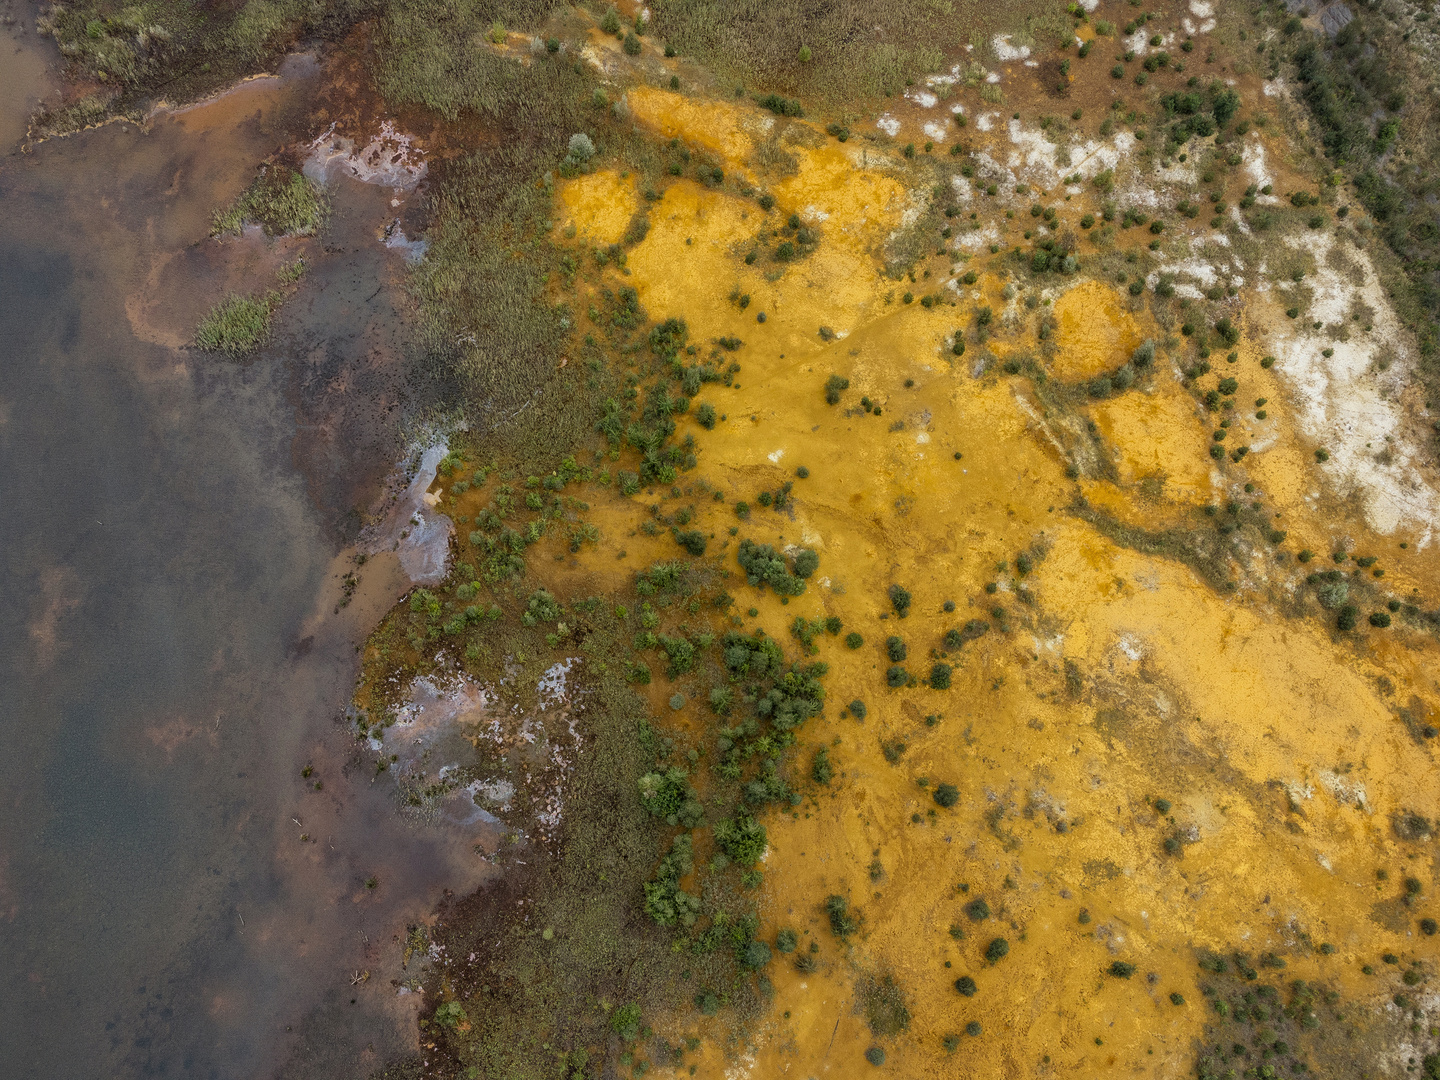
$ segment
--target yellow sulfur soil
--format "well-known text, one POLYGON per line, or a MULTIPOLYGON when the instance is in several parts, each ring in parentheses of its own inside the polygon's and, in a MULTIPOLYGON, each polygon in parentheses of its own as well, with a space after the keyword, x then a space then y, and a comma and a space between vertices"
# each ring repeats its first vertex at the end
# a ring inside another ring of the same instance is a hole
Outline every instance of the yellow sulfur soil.
POLYGON ((564 184, 560 192, 560 202, 563 209, 561 228, 574 227, 577 241, 594 245, 615 243, 620 240, 638 205, 633 179, 623 179, 615 172, 602 172, 577 178, 564 184))
POLYGON ((1057 340, 1059 351, 1050 371, 1057 377, 1069 382, 1082 380, 1111 371, 1140 344, 1142 337, 1134 319, 1120 308, 1118 295, 1108 285, 1088 280, 1070 289, 1054 303, 1054 313, 1058 323, 1057 340))
MULTIPOLYGON (((1261 585, 1223 595, 1180 562, 1119 547, 1067 511, 1078 493, 1025 378, 975 377, 944 345, 980 301, 1004 307, 994 273, 957 293, 941 260, 916 286, 884 278, 876 252, 916 203, 897 165, 831 141, 819 149, 794 146, 799 172, 770 188, 778 205, 768 216, 752 200, 680 180, 651 208, 651 231, 609 283, 634 285, 651 319, 682 316, 705 353, 719 335, 740 336, 738 387, 705 386, 698 397, 724 416, 712 432, 682 418, 700 446, 700 469, 680 479, 717 563, 732 570, 733 611, 799 652, 789 622, 834 614, 866 640, 855 652, 824 635, 817 654, 830 665, 825 718, 808 722, 792 775, 812 797, 793 813, 769 812, 762 937, 788 925, 820 944, 820 971, 802 976, 783 956, 770 966, 776 1006, 740 1059, 754 1077, 856 1075, 873 1039, 854 1003, 857 972, 892 972, 906 990, 913 1018, 908 1036, 884 1041, 895 1076, 1040 1076, 1046 1061, 1068 1076, 1183 1075, 1207 1012, 1197 986, 1196 947, 1286 955, 1286 978, 1322 978, 1353 997, 1392 992, 1358 969, 1387 950, 1414 954, 1413 918, 1386 922, 1404 873, 1430 869, 1405 860, 1389 816, 1406 807, 1433 818, 1440 809, 1434 750, 1411 739, 1394 712, 1406 704, 1435 719, 1437 643, 1403 626, 1346 640, 1314 613, 1288 616, 1261 586, 1294 570, 1262 555, 1250 577, 1261 585), (738 538, 817 549, 821 567, 804 595, 785 604, 744 584, 733 555, 738 538), (886 689, 883 639, 894 632, 908 642, 910 671, 925 676, 944 633, 997 608, 1008 624, 951 653, 952 689, 886 689), (743 263, 757 230, 797 212, 823 237, 815 255, 789 266, 743 263), (848 948, 830 935, 821 906, 829 893, 845 894, 865 919, 848 948), (828 745, 838 774, 827 789, 808 782, 810 754, 828 745), (794 479, 794 509, 777 515, 754 501, 794 479), (910 618, 895 619, 885 593, 896 582, 914 594, 910 618), (940 1039, 975 1020, 984 1030, 947 1056, 940 1039), (822 386, 833 372, 851 380, 840 405, 826 405, 822 386), (1016 554, 1037 544, 1044 554, 1024 579, 1015 577, 1016 554), (930 795, 940 781, 959 787, 960 803, 941 810, 930 795), (993 967, 981 955, 992 937, 1007 937, 1011 953, 993 967), (905 289, 947 297, 931 310, 898 299, 905 289), (983 896, 994 917, 972 924, 960 908, 983 896), (1128 982, 1103 974, 1115 958, 1139 969, 1128 982), (962 973, 974 976, 980 993, 964 999, 951 986, 962 973), (855 697, 869 705, 863 724, 838 714, 855 697), (879 744, 896 738, 909 746, 895 765, 879 744), (723 502, 693 488, 700 477, 723 493, 723 502), (877 418, 858 409, 863 394, 883 407, 877 418), (745 523, 731 509, 742 498, 755 508, 745 523), (1172 802, 1171 821, 1154 811, 1155 798, 1172 802), (1184 836, 1179 854, 1163 851, 1169 836, 1184 836)), ((1296 551, 1308 544, 1324 557, 1337 534, 1382 555, 1398 595, 1440 579, 1434 553, 1365 534, 1360 518, 1323 489, 1289 417, 1281 385, 1246 341, 1237 364, 1239 418, 1226 446, 1256 445, 1242 466, 1213 467, 1208 451, 1217 417, 1204 413, 1163 355, 1141 387, 1083 409, 1115 463, 1118 482, 1085 481, 1078 490, 1126 524, 1154 529, 1234 497, 1248 477, 1296 551), (1269 398, 1268 420, 1254 420, 1253 398, 1269 398)), ((679 550, 668 536, 635 531, 661 491, 628 500, 598 485, 585 493, 602 540, 571 559, 558 538, 544 540, 531 564, 562 585, 601 591, 679 550)), ((1049 374, 1069 383, 1114 369, 1152 332, 1110 285, 1083 281, 1055 298, 1057 352, 1049 374)), ((742 163, 768 129, 764 113, 642 89, 628 99, 637 122, 742 163)), ((630 184, 604 172, 562 184, 560 200, 582 236, 617 236, 636 206, 630 184)), ((732 1063, 707 1042, 698 1075, 719 1076, 732 1063)), ((992 343, 999 355, 1037 346, 1029 329, 992 343)), ((658 715, 675 687, 658 674, 649 692, 658 715)), ((691 1030, 697 1017, 687 1012, 658 1030, 691 1030)))

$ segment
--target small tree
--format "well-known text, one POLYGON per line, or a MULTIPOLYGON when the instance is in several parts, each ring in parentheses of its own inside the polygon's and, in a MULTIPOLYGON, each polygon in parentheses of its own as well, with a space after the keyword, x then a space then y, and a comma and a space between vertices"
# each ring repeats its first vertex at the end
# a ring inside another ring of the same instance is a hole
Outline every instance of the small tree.
POLYGON ((615 1010, 610 1019, 611 1028, 619 1035, 622 1041, 629 1042, 637 1038, 640 1032, 641 1009, 637 1003, 630 1003, 615 1010))

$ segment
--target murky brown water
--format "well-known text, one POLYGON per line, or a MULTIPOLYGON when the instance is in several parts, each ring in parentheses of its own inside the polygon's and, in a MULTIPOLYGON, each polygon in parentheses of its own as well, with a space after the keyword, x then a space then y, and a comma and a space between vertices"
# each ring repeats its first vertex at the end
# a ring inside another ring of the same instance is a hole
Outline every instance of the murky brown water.
MULTIPOLYGON (((229 287, 245 286, 293 251, 252 238, 256 250, 221 250, 205 238, 210 213, 244 187, 258 161, 306 130, 314 64, 292 63, 290 78, 257 82, 214 104, 156 121, 148 133, 117 124, 0 159, 0 504, 0 602, 11 615, 0 627, 0 719, 11 761, 0 840, 0 1035, 10 1076, 363 1076, 413 1046, 413 1012, 395 988, 404 926, 479 870, 467 837, 404 824, 388 787, 346 772, 351 743, 335 722, 353 686, 355 644, 404 584, 393 560, 373 559, 354 603, 336 614, 340 574, 353 565, 342 547, 397 453, 396 425, 420 404, 407 397, 402 325, 391 297, 402 259, 376 242, 390 192, 354 183, 335 187, 331 230, 306 254, 313 267, 278 319, 273 346, 250 363, 234 364, 181 348, 197 317, 229 287)), ((31 59, 5 70, 1 134, 12 140, 44 69, 31 59)))

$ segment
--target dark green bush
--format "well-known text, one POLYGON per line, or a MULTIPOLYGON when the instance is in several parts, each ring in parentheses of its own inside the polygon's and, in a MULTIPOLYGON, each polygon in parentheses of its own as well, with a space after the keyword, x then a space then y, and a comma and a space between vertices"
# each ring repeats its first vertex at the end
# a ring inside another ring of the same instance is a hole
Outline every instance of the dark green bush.
POLYGON ((989 918, 992 912, 983 898, 977 898, 966 904, 963 909, 966 915, 973 921, 979 922, 989 918))
POLYGON ((900 618, 908 617, 911 601, 911 594, 900 585, 892 585, 889 590, 889 597, 894 608, 900 618))
POLYGON ((940 783, 933 794, 934 801, 940 806, 946 808, 951 808, 958 802, 959 794, 958 788, 948 783, 940 783))
POLYGON ((1115 960, 1110 966, 1108 970, 1109 974, 1115 977, 1127 979, 1131 978, 1135 972, 1136 968, 1132 964, 1119 960, 1115 960))
POLYGON ((985 951, 985 957, 992 964, 1007 956, 1010 949, 1008 941, 1000 936, 990 942, 985 951))
POLYGON ((824 747, 820 747, 816 751, 812 760, 811 773, 813 781, 822 784, 828 784, 833 777, 834 771, 828 756, 828 750, 824 747))
POLYGON ((746 570, 749 585, 761 587, 767 584, 783 595, 798 596, 805 591, 805 580, 789 572, 784 557, 770 545, 758 545, 747 538, 741 542, 737 554, 737 558, 742 568, 746 570))
POLYGON ((782 928, 776 934, 776 949, 781 953, 787 955, 794 952, 798 945, 798 936, 794 930, 789 928, 782 928))
POLYGON ((891 661, 897 663, 906 659, 907 655, 907 647, 901 638, 893 635, 887 638, 886 647, 887 654, 891 661))
POLYGON ((862 721, 867 717, 867 708, 864 702, 859 699, 854 699, 847 707, 850 712, 857 720, 862 721))
POLYGON ((977 1021, 971 1021, 966 1024, 965 1032, 968 1036, 977 1037, 982 1034, 982 1025, 977 1021))
POLYGON ((707 538, 705 534, 697 530, 682 531, 677 529, 673 533, 675 540, 690 554, 697 557, 704 555, 707 544, 707 538))
POLYGON ((742 811, 731 818, 724 819, 714 824, 715 841, 736 864, 747 867, 753 866, 765 852, 767 844, 766 828, 742 811))
POLYGON ((753 971, 761 969, 771 961, 772 955, 770 947, 764 942, 757 940, 751 940, 740 949, 738 958, 742 967, 753 971))
POLYGON ((846 646, 852 650, 860 648, 863 644, 863 637, 857 632, 852 632, 846 635, 845 642, 846 646))
POLYGON ((929 678, 929 684, 933 689, 942 690, 950 688, 953 668, 949 664, 938 661, 933 664, 929 678))
POLYGON ((892 688, 899 688, 907 685, 910 677, 908 672, 902 665, 896 664, 888 668, 886 675, 887 684, 892 688))
POLYGON ((786 99, 776 94, 772 93, 762 98, 758 98, 756 102, 759 106, 781 116, 803 117, 804 113, 799 100, 786 99))
POLYGON ((865 1052, 865 1059, 872 1065, 877 1067, 883 1065, 886 1060, 886 1053, 884 1049, 877 1044, 868 1048, 865 1052))
POLYGON ((963 976, 955 980, 954 987, 961 995, 968 997, 974 996, 977 991, 977 985, 971 976, 963 976))

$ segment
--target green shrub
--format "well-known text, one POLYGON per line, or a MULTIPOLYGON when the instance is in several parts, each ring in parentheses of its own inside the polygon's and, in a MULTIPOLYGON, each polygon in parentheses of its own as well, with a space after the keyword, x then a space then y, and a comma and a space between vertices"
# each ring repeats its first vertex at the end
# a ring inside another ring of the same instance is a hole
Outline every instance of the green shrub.
POLYGON ((940 783, 933 794, 934 801, 943 808, 951 808, 958 802, 959 794, 958 788, 948 783, 940 783))
POLYGON ((746 570, 748 582, 753 586, 762 587, 767 584, 783 595, 798 596, 806 590, 804 578, 791 574, 783 556, 770 545, 758 545, 747 538, 741 542, 737 554, 737 558, 742 568, 746 570))
POLYGON ((796 553, 794 557, 794 576, 804 579, 813 575, 819 564, 819 554, 811 549, 801 548, 796 553))
POLYGON ((625 1042, 630 1042, 638 1038, 640 1031, 641 1010, 638 1004, 630 1003, 615 1010, 611 1017, 610 1024, 613 1031, 625 1042))
POLYGON ((463 1006, 457 1001, 447 1001, 438 1006, 433 1017, 433 1021, 444 1029, 453 1030, 468 1019, 463 1006))
POLYGON ((889 597, 896 612, 900 618, 908 617, 912 599, 909 592, 897 584, 889 587, 889 597))
POLYGON ((929 678, 929 685, 934 689, 942 690, 950 688, 953 668, 949 664, 937 661, 933 664, 929 678))
POLYGON ((886 648, 887 654, 890 660, 897 663, 906 659, 907 653, 907 649, 905 644, 900 637, 891 635, 886 642, 886 648))
POLYGON ((863 637, 857 632, 851 632, 846 635, 845 642, 846 646, 852 650, 859 649, 863 644, 863 637))
POLYGON ((781 116, 803 117, 804 113, 799 100, 786 99, 777 94, 771 93, 762 98, 757 99, 757 105, 781 116))
POLYGON ((955 980, 954 985, 955 989, 962 995, 968 997, 974 996, 977 991, 977 985, 972 977, 966 975, 955 980))
POLYGON ((991 964, 996 963, 1007 955, 1010 949, 1008 941, 1000 936, 990 942, 985 951, 985 957, 991 964))
POLYGON ((981 897, 971 901, 964 906, 964 913, 973 921, 978 922, 990 918, 991 911, 986 901, 981 897))
POLYGON ((849 703, 847 707, 850 713, 859 721, 864 721, 867 715, 867 708, 864 702, 858 698, 849 703))
POLYGON ((1375 611, 1369 617, 1369 623, 1373 626, 1379 628, 1388 628, 1392 621, 1389 613, 1382 611, 1375 611))
POLYGON ((865 1059, 873 1066, 882 1066, 886 1060, 886 1053, 884 1049, 877 1045, 873 1045, 865 1051, 865 1059))
POLYGON ((1336 622, 1337 628, 1342 631, 1350 631, 1356 626, 1358 619, 1358 608, 1347 604, 1340 609, 1336 622))
POLYGON ((641 777, 637 783, 641 803, 653 816, 663 819, 671 826, 679 824, 689 828, 697 827, 703 817, 703 807, 694 788, 689 784, 687 771, 675 766, 664 772, 650 772, 641 777))
POLYGON ((839 403, 841 392, 849 388, 850 383, 848 379, 832 374, 827 380, 825 386, 825 398, 828 404, 833 405, 839 403))
POLYGON ((626 33, 623 43, 623 50, 627 55, 634 56, 639 55, 642 50, 641 42, 634 32, 632 31, 626 33))
POLYGON ((765 852, 767 845, 766 828, 742 811, 731 818, 723 819, 714 826, 715 841, 736 864, 747 867, 753 866, 765 852))
POLYGON ((742 967, 754 971, 762 968, 772 961, 771 948, 765 943, 758 940, 751 940, 740 949, 738 958, 742 967))
POLYGON ((707 402, 699 405, 696 411, 696 418, 698 423, 704 428, 708 430, 713 429, 717 421, 717 413, 715 407, 707 402))
POLYGON ((672 531, 675 539, 689 554, 698 557, 703 556, 707 546, 707 536, 699 530, 690 530, 684 531, 676 529, 672 531))
POLYGON ((980 1036, 982 1032, 982 1025, 977 1021, 971 1021, 966 1024, 965 1030, 967 1035, 974 1037, 980 1036))
POLYGON ((908 672, 903 665, 896 664, 888 668, 886 675, 887 684, 892 688, 897 688, 905 686, 908 684, 910 677, 908 672))
POLYGON ((830 929, 835 936, 845 938, 858 930, 858 923, 850 911, 848 902, 842 895, 832 894, 826 898, 825 909, 828 917, 830 929))
POLYGON ((1132 964, 1120 960, 1116 960, 1109 966, 1108 973, 1114 977, 1128 979, 1132 977, 1136 969, 1132 964))
POLYGON ((819 747, 812 758, 811 772, 812 778, 818 784, 828 784, 833 777, 834 771, 828 756, 828 750, 824 747, 819 747))

